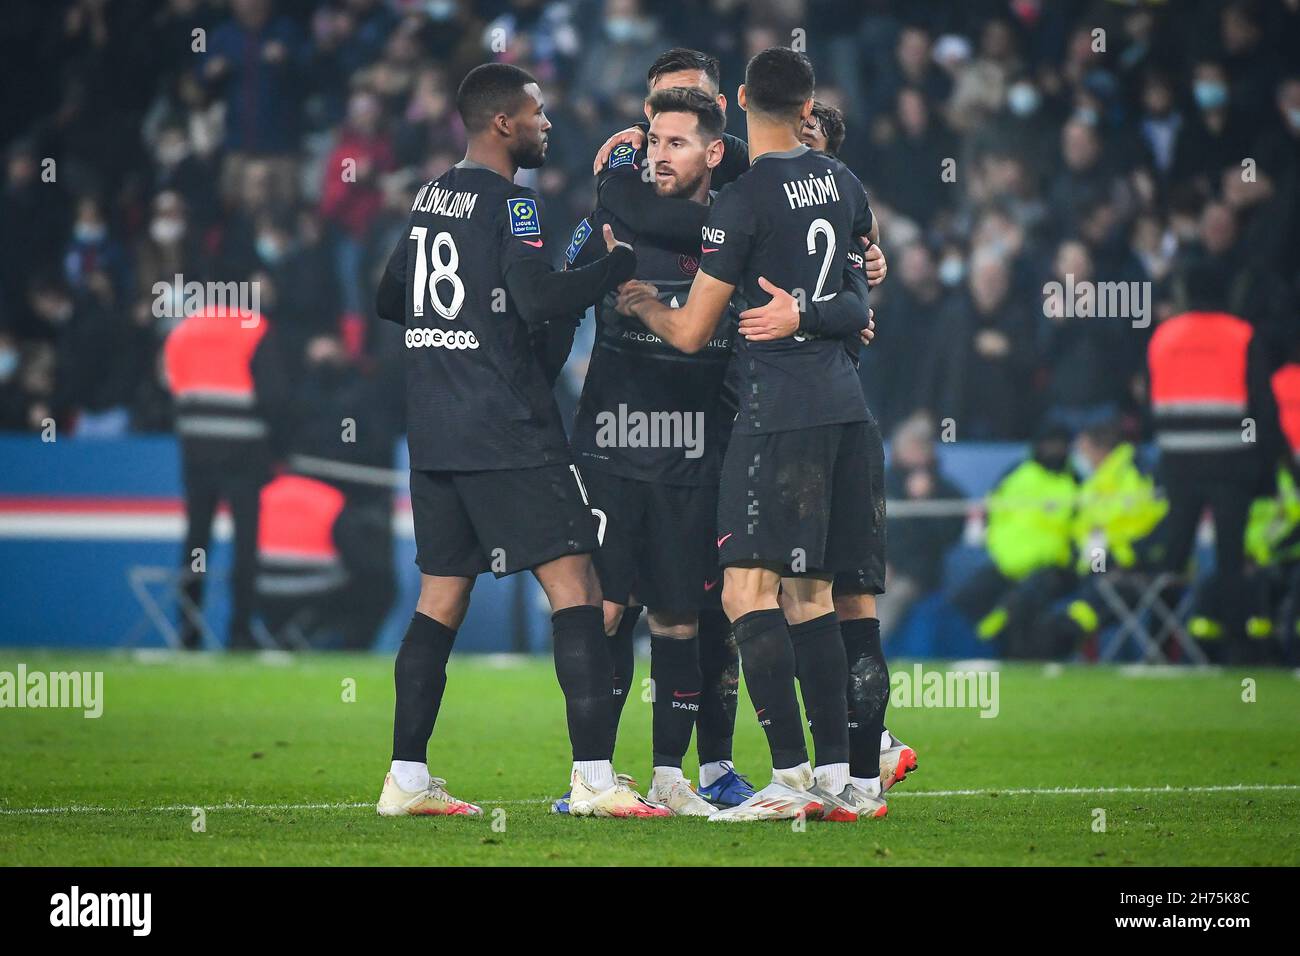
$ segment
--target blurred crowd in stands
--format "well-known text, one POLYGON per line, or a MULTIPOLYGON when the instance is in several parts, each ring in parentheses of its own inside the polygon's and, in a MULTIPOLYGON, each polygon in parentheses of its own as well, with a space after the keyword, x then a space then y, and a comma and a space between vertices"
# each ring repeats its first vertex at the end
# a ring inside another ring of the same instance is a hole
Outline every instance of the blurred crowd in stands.
MULTIPOLYGON (((609 135, 641 118, 647 65, 664 49, 681 44, 720 56, 731 132, 745 135, 734 93, 748 57, 769 45, 802 44, 818 69, 818 98, 843 110, 848 131, 840 156, 867 184, 891 275, 873 294, 878 336, 861 363, 867 400, 892 442, 891 499, 961 497, 934 462, 933 437, 949 422, 957 441, 1024 441, 1056 426, 1073 432, 1117 422, 1125 440, 1149 439, 1144 360, 1156 324, 1182 310, 1180 277, 1201 268, 1221 275, 1228 311, 1250 322, 1281 359, 1300 333, 1300 0, 701 0, 692 4, 618 0, 72 0, 7 8, 0 32, 6 95, 0 109, 0 431, 38 431, 52 418, 64 435, 100 437, 171 430, 173 406, 161 373, 160 346, 180 316, 184 282, 257 281, 260 310, 279 330, 289 396, 275 432, 299 437, 300 453, 336 440, 339 408, 365 403, 385 423, 363 461, 382 465, 401 426, 400 337, 373 321, 374 288, 418 186, 460 159, 466 138, 453 104, 457 84, 471 67, 494 59, 523 65, 541 80, 552 128, 547 165, 519 175, 546 198, 545 226, 556 250, 593 204, 592 156, 609 135), (1046 284, 1139 283, 1123 314, 1092 318, 1047 305, 1046 284)), ((961 532, 952 520, 890 550, 924 589, 937 583, 943 551, 961 532)), ((584 356, 576 353, 560 385, 567 406, 580 387, 584 356)))
POLYGON ((635 0, 427 0, 78 1, 19 5, 5 14, 5 37, 4 180, 0 208, 0 429, 33 430, 49 416, 75 435, 167 430, 170 402, 156 372, 159 346, 174 319, 157 318, 158 282, 259 279, 263 312, 296 333, 295 366, 311 366, 310 341, 329 336, 341 349, 314 348, 364 372, 384 357, 368 322, 376 277, 417 185, 460 157, 465 138, 454 109, 454 89, 468 68, 493 58, 523 64, 542 80, 554 129, 547 166, 525 175, 548 198, 547 229, 561 237, 592 205, 591 155, 609 134, 640 117, 646 65, 676 43, 719 54, 733 133, 745 130, 733 93, 748 55, 768 45, 803 41, 819 72, 819 97, 843 109, 849 131, 841 154, 867 183, 893 273, 874 299, 880 333, 862 368, 870 404, 888 433, 918 409, 959 423, 958 440, 1026 439, 1048 418, 1077 426, 1120 413, 1140 435, 1142 357, 1149 332, 1121 319, 1046 318, 1042 286, 1055 279, 1152 282, 1154 318, 1176 309, 1178 263, 1201 254, 1231 278, 1233 311, 1284 339, 1297 334, 1294 303, 1300 262, 1300 1, 1190 0, 1181 3, 1019 0, 716 0, 682 5, 635 0), (354 160, 355 183, 338 175, 344 159, 354 160))

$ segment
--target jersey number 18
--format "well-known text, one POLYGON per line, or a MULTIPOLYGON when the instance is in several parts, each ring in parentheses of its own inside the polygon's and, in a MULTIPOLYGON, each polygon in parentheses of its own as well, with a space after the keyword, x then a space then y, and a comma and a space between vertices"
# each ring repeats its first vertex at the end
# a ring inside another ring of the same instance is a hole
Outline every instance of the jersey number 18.
POLYGON ((427 226, 413 226, 409 238, 417 241, 416 260, 413 281, 413 311, 416 318, 424 315, 424 290, 427 282, 429 297, 436 312, 445 319, 454 319, 464 305, 465 291, 464 285, 457 273, 459 262, 458 250, 450 233, 444 231, 435 235, 426 264, 426 244, 427 226), (451 285, 451 301, 445 305, 439 294, 439 281, 445 281, 451 285), (444 247, 447 251, 445 262, 443 251, 444 247))

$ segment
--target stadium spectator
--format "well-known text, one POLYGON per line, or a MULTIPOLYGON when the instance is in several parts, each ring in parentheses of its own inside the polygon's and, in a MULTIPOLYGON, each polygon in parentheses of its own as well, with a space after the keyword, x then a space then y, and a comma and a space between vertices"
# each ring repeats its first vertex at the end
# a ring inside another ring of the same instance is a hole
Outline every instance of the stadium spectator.
POLYGON ((335 271, 342 292, 344 313, 358 321, 364 309, 361 271, 366 241, 384 200, 380 179, 393 168, 393 155, 390 138, 382 130, 382 109, 379 97, 367 90, 359 90, 349 99, 347 119, 339 139, 324 165, 321 192, 321 216, 334 229, 335 271))
MULTIPOLYGON (((171 0, 155 9, 80 0, 23 13, 36 39, 17 66, 58 80, 5 99, 4 182, 0 198, 0 325, 20 359, 4 386, 3 428, 37 430, 51 417, 91 432, 104 412, 116 433, 125 408, 133 430, 169 430, 174 415, 157 370, 170 319, 155 317, 155 284, 262 274, 297 363, 311 337, 336 333, 347 314, 346 348, 363 362, 400 345, 359 327, 415 184, 436 176, 458 158, 465 142, 448 95, 471 66, 492 59, 522 64, 544 79, 556 128, 545 168, 520 174, 547 198, 546 227, 564 235, 591 205, 590 155, 605 135, 639 115, 645 66, 674 43, 711 51, 723 60, 724 91, 733 91, 746 57, 806 22, 836 25, 809 31, 810 52, 827 81, 820 91, 849 117, 842 154, 868 186, 897 276, 874 293, 880 334, 862 365, 863 381, 882 425, 891 430, 918 408, 954 422, 959 440, 1026 440, 1050 419, 1082 424, 1118 409, 1148 442, 1143 359, 1151 331, 1117 320, 1043 316, 1043 280, 1073 269, 1097 282, 1150 281, 1153 320, 1185 311, 1185 268, 1207 255, 1226 282, 1228 310, 1253 324, 1273 365, 1297 335, 1295 304, 1300 278, 1300 80, 1286 57, 1300 36, 1298 7, 1240 0, 1191 7, 1004 3, 993 18, 980 5, 873 0, 867 6, 835 0, 790 4, 707 3, 681 9, 624 0, 588 4, 519 0, 490 5, 389 0, 171 0), (93 339, 122 353, 78 382, 66 381, 90 353, 61 334, 94 313, 93 339), (328 169, 351 150, 358 159, 384 147, 390 158, 328 200, 317 191, 346 183, 328 169), (57 274, 73 283, 72 306, 48 289, 57 274), (349 116, 349 104, 370 102, 380 123, 349 116), (1096 49, 1095 27, 1106 27, 1109 50, 1096 49), (955 179, 939 178, 946 158, 956 159, 955 179), (197 28, 205 29, 206 51, 192 48, 197 28), (109 382, 136 377, 126 394, 109 382)), ((560 379, 567 394, 581 385, 580 359, 560 379)), ((730 128, 744 128, 733 104, 730 128)))
POLYGON ((201 66, 201 75, 208 88, 225 101, 225 144, 227 151, 223 173, 224 192, 228 194, 239 181, 244 160, 258 156, 267 159, 275 186, 274 194, 283 200, 296 193, 294 152, 298 147, 297 135, 300 125, 301 78, 307 66, 307 50, 299 27, 290 17, 276 14, 273 0, 231 0, 232 17, 212 31, 201 66))
POLYGON ((931 341, 927 366, 922 372, 929 406, 938 419, 952 419, 962 440, 1009 440, 1023 434, 1031 419, 1031 382, 1035 356, 1032 339, 1034 323, 1030 307, 1012 297, 1009 265, 994 251, 978 251, 973 257, 965 295, 956 296, 945 311, 937 341, 931 341))
POLYGON ((864 350, 861 367, 863 386, 869 404, 885 433, 890 434, 924 404, 925 397, 918 385, 916 370, 924 365, 925 357, 937 339, 946 299, 946 291, 939 279, 933 252, 923 242, 913 242, 896 253, 896 272, 891 281, 880 288, 880 321, 887 323, 869 349, 864 350))
MULTIPOLYGON (((942 581, 945 555, 961 536, 965 519, 959 514, 946 513, 941 518, 922 514, 898 516, 890 515, 887 519, 888 558, 885 593, 877 597, 878 616, 886 637, 897 629, 914 603, 939 587, 942 581)), ((936 455, 933 429, 926 415, 913 415, 897 429, 891 441, 891 459, 885 474, 886 499, 907 504, 940 503, 959 504, 964 496, 959 488, 940 471, 936 455)))

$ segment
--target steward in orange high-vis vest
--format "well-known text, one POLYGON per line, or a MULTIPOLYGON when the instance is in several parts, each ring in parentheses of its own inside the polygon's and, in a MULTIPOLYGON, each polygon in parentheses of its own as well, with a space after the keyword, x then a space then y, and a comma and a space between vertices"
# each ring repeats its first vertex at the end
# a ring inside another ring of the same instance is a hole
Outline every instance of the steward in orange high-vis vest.
POLYGON ((1181 574, 1187 571, 1202 513, 1208 509, 1213 516, 1215 539, 1215 604, 1228 641, 1207 642, 1206 651, 1213 659, 1235 661, 1242 658, 1245 622, 1243 538, 1251 501, 1260 493, 1269 493, 1274 483, 1276 463, 1281 451, 1281 433, 1269 378, 1274 365, 1262 338, 1249 322, 1223 311, 1225 280, 1216 262, 1194 262, 1182 275, 1190 309, 1159 323, 1148 345, 1149 396, 1155 439, 1161 453, 1156 476, 1170 504, 1157 553, 1165 569, 1181 574))
MULTIPOLYGON (((183 588, 189 600, 201 610, 213 520, 219 503, 226 502, 234 524, 234 553, 231 572, 230 649, 247 649, 255 646, 251 631, 260 489, 267 479, 280 431, 279 416, 286 407, 285 380, 270 323, 258 313, 217 306, 192 314, 171 330, 163 349, 165 372, 175 403, 175 425, 180 441, 187 524, 182 563, 183 588)), ((200 643, 198 622, 186 619, 182 627, 181 644, 195 650, 200 643)))
POLYGON ((1284 365, 1275 372, 1271 379, 1272 388, 1278 408, 1280 424, 1294 471, 1300 478, 1300 357, 1284 365))
POLYGON ((364 499, 359 503, 334 484, 290 472, 273 478, 261 491, 256 586, 258 610, 276 642, 286 646, 342 647, 350 651, 369 648, 392 602, 393 584, 385 572, 392 563, 375 560, 376 550, 391 546, 391 513, 379 513, 364 499))

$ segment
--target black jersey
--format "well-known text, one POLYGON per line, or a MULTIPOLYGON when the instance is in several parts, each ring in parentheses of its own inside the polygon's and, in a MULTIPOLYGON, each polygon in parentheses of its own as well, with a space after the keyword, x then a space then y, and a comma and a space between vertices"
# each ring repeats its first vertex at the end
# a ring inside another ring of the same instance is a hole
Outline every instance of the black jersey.
POLYGON ((479 164, 465 161, 420 188, 412 206, 407 229, 388 261, 389 282, 396 279, 405 291, 408 442, 412 469, 458 471, 524 468, 571 460, 559 413, 541 366, 530 345, 529 332, 507 287, 506 275, 513 265, 530 258, 544 260, 540 201, 534 192, 479 164))
MULTIPOLYGON (((708 344, 696 354, 683 354, 650 331, 639 319, 622 315, 614 309, 615 293, 596 304, 596 338, 574 422, 572 445, 578 466, 608 472, 622 477, 678 485, 715 485, 719 477, 721 452, 734 410, 725 409, 720 396, 735 334, 736 313, 728 310, 708 344)), ((604 223, 611 224, 618 239, 632 242, 638 258, 635 277, 657 286, 661 302, 674 307, 684 302, 699 266, 698 247, 688 252, 650 240, 602 207, 578 224, 566 251, 567 265, 583 266, 604 252, 600 236, 604 223)))
MULTIPOLYGON (((701 268, 710 276, 737 287, 733 303, 739 311, 769 302, 771 296, 757 284, 760 276, 809 302, 824 301, 841 291, 846 253, 856 246, 855 237, 869 233, 873 218, 862 183, 837 159, 802 146, 792 150, 763 154, 746 173, 719 193, 702 236, 701 268)), ((757 434, 866 420, 867 410, 858 374, 842 340, 801 335, 774 341, 750 342, 737 335, 735 362, 739 412, 735 425, 737 433, 757 434)))

